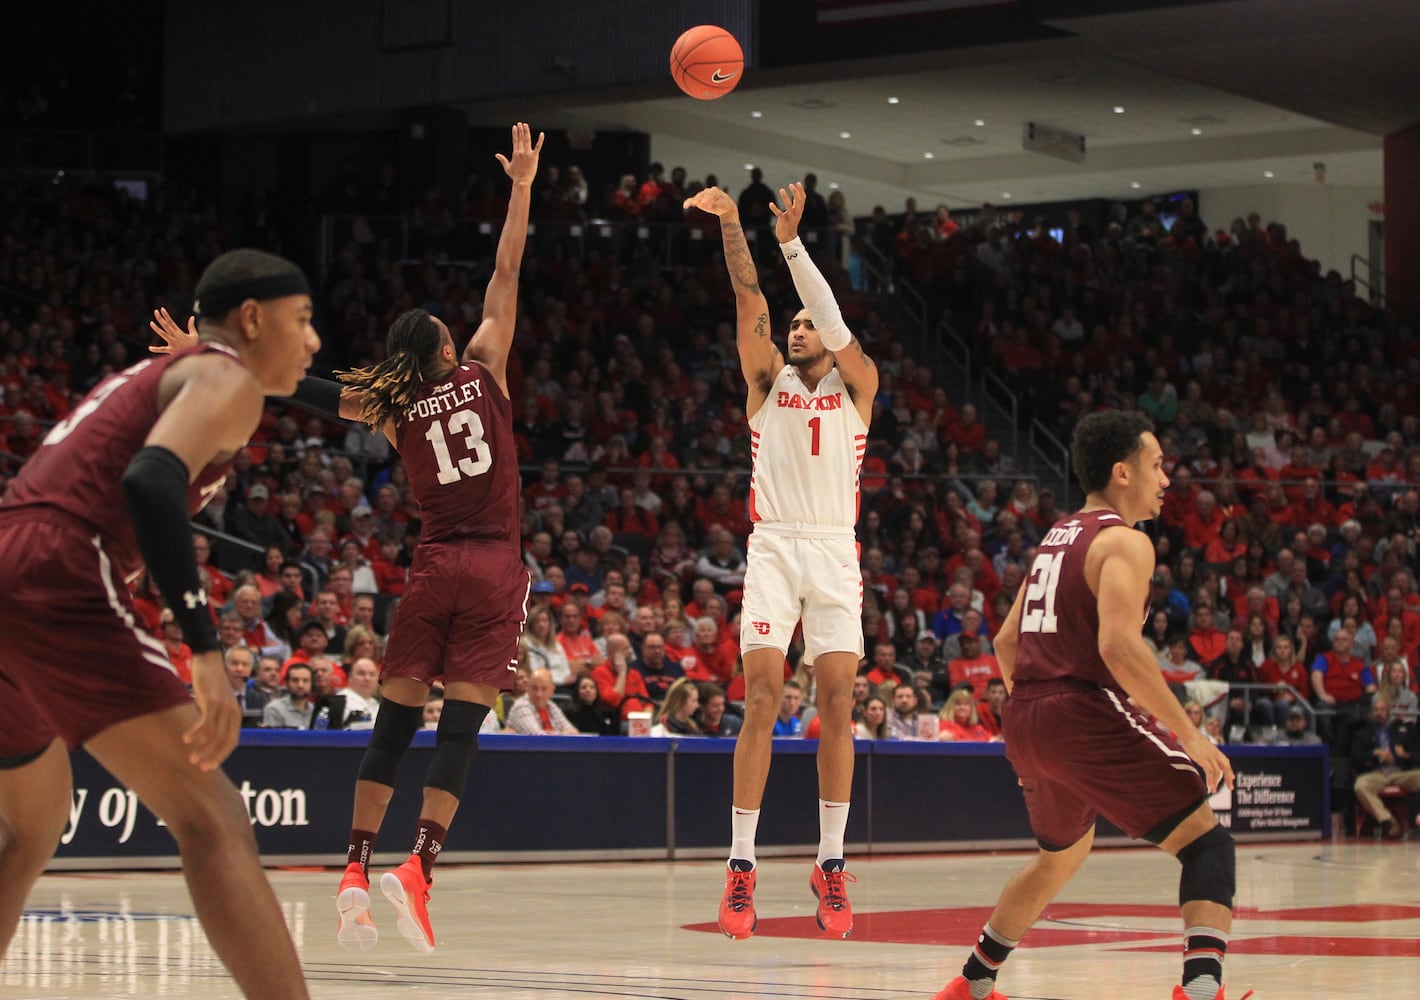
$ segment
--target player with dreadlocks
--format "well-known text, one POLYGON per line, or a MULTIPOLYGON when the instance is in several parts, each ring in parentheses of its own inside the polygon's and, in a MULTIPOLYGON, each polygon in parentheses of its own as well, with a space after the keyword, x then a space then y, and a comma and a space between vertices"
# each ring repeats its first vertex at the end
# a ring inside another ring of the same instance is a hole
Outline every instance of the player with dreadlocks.
MULTIPOLYGON (((517 317, 518 275, 526 241, 531 183, 536 174, 543 136, 533 145, 527 123, 514 125, 512 157, 497 156, 513 187, 479 327, 460 357, 445 323, 419 308, 400 314, 388 331, 386 360, 339 374, 340 382, 305 377, 291 400, 326 416, 355 420, 386 436, 399 451, 421 512, 422 531, 392 628, 382 672, 382 703, 356 782, 347 863, 338 892, 339 942, 349 950, 367 951, 378 939, 370 913, 368 866, 391 797, 400 761, 420 727, 432 682, 442 678, 446 698, 436 734, 436 748, 424 782, 423 803, 410 858, 381 879, 381 889, 398 911, 398 929, 418 951, 433 952, 435 940, 427 910, 433 866, 457 809, 483 721, 499 694, 512 688, 530 581, 520 552, 519 475, 506 373, 517 317)), ((184 343, 184 332, 163 313, 153 327, 166 341, 160 352, 184 343)))

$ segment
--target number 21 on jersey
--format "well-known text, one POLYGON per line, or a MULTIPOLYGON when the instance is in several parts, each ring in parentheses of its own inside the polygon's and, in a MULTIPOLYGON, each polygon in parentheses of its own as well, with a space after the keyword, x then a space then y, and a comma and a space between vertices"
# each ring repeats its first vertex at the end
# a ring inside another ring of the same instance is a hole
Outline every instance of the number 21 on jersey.
POLYGON ((437 480, 441 485, 449 485, 465 477, 472 478, 486 473, 492 466, 491 450, 484 438, 484 425, 478 413, 470 410, 460 410, 449 416, 446 423, 449 437, 468 431, 462 442, 468 454, 455 461, 452 457, 443 422, 437 419, 432 421, 425 435, 433 449, 438 467, 437 480))
POLYGON ((1055 606, 1060 571, 1065 553, 1060 551, 1052 554, 1038 554, 1032 564, 1020 624, 1020 632, 1047 633, 1056 633, 1058 621, 1055 606))

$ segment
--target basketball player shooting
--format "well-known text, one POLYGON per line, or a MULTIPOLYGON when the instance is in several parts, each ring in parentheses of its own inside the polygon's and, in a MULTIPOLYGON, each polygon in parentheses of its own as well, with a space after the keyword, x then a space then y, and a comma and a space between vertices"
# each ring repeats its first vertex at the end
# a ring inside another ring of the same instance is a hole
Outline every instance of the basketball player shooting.
POLYGON ((821 733, 818 752, 821 840, 809 886, 818 898, 817 922, 825 936, 844 938, 853 930, 843 847, 853 772, 852 685, 863 650, 861 622, 862 586, 854 529, 859 507, 859 478, 879 371, 846 327, 830 288, 797 236, 806 198, 801 184, 779 190, 783 207, 773 206, 778 241, 803 306, 790 322, 786 359, 770 339, 769 311, 733 199, 717 188, 702 190, 684 204, 719 216, 726 263, 736 295, 737 345, 748 390, 746 407, 753 458, 749 500, 753 528, 748 547, 741 634, 746 691, 744 724, 735 749, 731 849, 719 920, 721 930, 732 939, 748 938, 755 930, 756 829, 771 757, 772 729, 782 696, 784 656, 796 628, 802 622, 806 660, 815 665, 821 733))

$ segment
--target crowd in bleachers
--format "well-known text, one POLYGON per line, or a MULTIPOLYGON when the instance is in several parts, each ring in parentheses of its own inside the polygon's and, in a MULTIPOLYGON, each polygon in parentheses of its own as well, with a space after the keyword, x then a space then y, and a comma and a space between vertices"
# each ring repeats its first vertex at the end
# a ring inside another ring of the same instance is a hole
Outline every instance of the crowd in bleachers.
MULTIPOLYGON (((1154 534, 1159 558, 1146 634, 1170 680, 1218 740, 1329 741, 1340 758, 1363 732, 1375 691, 1395 713, 1413 712, 1420 611, 1415 572, 1420 514, 1420 351, 1412 331, 1306 257, 1280 224, 1248 219, 1210 230, 1185 199, 1167 227, 1147 201, 1134 215, 1119 207, 1096 232, 1073 212, 1062 227, 985 207, 968 218, 918 214, 910 199, 898 218, 879 209, 859 222, 857 240, 874 245, 1063 440, 1081 415, 1099 407, 1141 408, 1156 421, 1173 484, 1154 534)), ((712 220, 695 219, 709 237, 679 261, 638 240, 574 249, 555 233, 535 241, 522 273, 523 309, 509 371, 524 480, 522 536, 534 584, 518 696, 534 708, 492 716, 515 730, 623 731, 649 714, 657 731, 732 735, 739 693, 737 612, 749 523, 745 500, 749 455, 730 292, 712 220)), ((856 290, 827 239, 819 262, 881 374, 862 485, 865 662, 858 697, 861 734, 994 739, 1003 695, 989 642, 1029 568, 1033 544, 1060 514, 1053 489, 1019 473, 968 401, 948 398, 938 373, 915 361, 873 297, 856 290)), ((375 661, 419 525, 401 464, 382 439, 274 403, 224 491, 197 519, 213 592, 223 595, 224 636, 260 655, 239 687, 253 714, 284 698, 294 662, 311 663, 310 695, 287 708, 316 725, 323 697, 350 690, 359 660, 375 661)), ((194 199, 161 195, 140 203, 115 190, 0 186, 6 228, 0 246, 0 433, 8 474, 98 378, 142 356, 152 308, 183 301, 203 263, 231 240, 215 212, 194 199)), ((447 261, 430 241, 422 260, 399 260, 391 243, 354 234, 339 248, 317 303, 333 366, 379 358, 388 321, 412 305, 440 314, 458 341, 478 325, 485 261, 447 261)), ((679 169, 620 184, 625 214, 662 213, 699 184, 679 169)), ((543 214, 586 212, 585 180, 564 163, 539 184, 543 214)), ((784 668, 802 702, 782 718, 785 731, 813 734, 813 673, 792 648, 784 668)), ((764 264, 763 287, 777 318, 798 307, 783 271, 764 264)), ((147 587, 139 590, 150 627, 181 657, 181 643, 147 587)), ((500 215, 498 190, 478 182, 461 212, 500 215)), ((373 688, 350 698, 355 725, 378 709, 373 688)), ((846 227, 841 195, 813 222, 846 227)))

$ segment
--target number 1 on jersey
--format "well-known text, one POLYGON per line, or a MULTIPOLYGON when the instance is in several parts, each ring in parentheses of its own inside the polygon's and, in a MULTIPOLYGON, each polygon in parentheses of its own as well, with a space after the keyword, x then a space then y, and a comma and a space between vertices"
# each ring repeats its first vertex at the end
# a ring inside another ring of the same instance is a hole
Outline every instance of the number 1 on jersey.
POLYGON ((1059 575, 1065 553, 1061 551, 1053 554, 1039 554, 1033 562, 1020 624, 1020 632, 1056 633, 1058 621, 1055 609, 1056 594, 1059 582, 1059 575))
POLYGON ((821 417, 816 416, 808 420, 808 425, 811 430, 811 456, 818 456, 820 452, 821 417))

